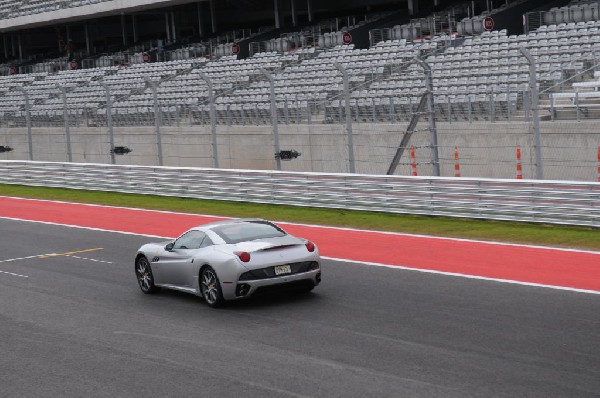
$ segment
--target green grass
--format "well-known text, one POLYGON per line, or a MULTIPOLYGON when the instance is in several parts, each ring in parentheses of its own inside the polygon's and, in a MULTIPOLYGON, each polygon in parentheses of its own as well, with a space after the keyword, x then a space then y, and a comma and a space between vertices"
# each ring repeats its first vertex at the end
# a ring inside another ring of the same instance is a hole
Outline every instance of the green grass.
POLYGON ((600 230, 592 228, 549 225, 436 217, 388 214, 371 212, 270 205, 164 197, 148 195, 125 194, 105 192, 7 185, 0 185, 0 195, 108 205, 234 217, 258 217, 272 220, 386 231, 509 242, 600 251, 600 230))

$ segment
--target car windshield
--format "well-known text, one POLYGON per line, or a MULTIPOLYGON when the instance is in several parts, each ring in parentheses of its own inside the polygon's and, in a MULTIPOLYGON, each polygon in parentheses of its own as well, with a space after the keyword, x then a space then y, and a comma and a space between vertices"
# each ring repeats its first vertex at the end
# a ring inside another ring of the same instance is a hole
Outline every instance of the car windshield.
POLYGON ((212 231, 222 238, 227 244, 232 244, 260 239, 268 238, 281 237, 287 235, 284 231, 275 225, 265 221, 252 221, 250 222, 246 222, 220 225, 212 229, 212 231))

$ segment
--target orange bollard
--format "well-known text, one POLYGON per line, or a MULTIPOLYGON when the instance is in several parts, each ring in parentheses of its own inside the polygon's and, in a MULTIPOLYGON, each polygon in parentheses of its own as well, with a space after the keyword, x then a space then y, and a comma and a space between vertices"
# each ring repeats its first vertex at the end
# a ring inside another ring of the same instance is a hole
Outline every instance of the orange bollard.
POLYGON ((517 164, 516 168, 517 170, 517 174, 516 178, 519 179, 523 179, 522 171, 521 154, 520 146, 517 146, 516 153, 517 160, 517 164))
POLYGON ((417 176, 417 167, 415 150, 413 145, 411 145, 410 157, 411 161, 411 171, 412 169, 411 175, 413 176, 417 176))
POLYGON ((459 155, 458 150, 456 145, 455 148, 454 155, 455 165, 454 167, 455 171, 455 177, 461 177, 459 159, 459 155))

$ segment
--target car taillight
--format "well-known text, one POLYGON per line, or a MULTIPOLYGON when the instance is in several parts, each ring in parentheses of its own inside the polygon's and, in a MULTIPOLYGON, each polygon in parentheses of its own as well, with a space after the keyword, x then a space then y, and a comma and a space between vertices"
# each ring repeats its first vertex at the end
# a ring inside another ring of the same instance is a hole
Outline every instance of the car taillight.
POLYGON ((250 260, 250 253, 246 252, 235 252, 234 254, 238 256, 239 259, 243 262, 249 262, 250 260))
POLYGON ((309 252, 314 252, 315 250, 315 246, 313 242, 307 241, 305 244, 306 247, 309 252))

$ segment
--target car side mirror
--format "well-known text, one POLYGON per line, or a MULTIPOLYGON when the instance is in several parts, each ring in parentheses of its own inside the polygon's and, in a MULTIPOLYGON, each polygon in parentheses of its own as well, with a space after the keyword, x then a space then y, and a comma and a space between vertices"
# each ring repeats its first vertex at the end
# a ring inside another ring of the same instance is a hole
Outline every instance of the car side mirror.
POLYGON ((165 246, 165 250, 169 252, 173 250, 174 244, 174 242, 172 242, 170 243, 165 246))

